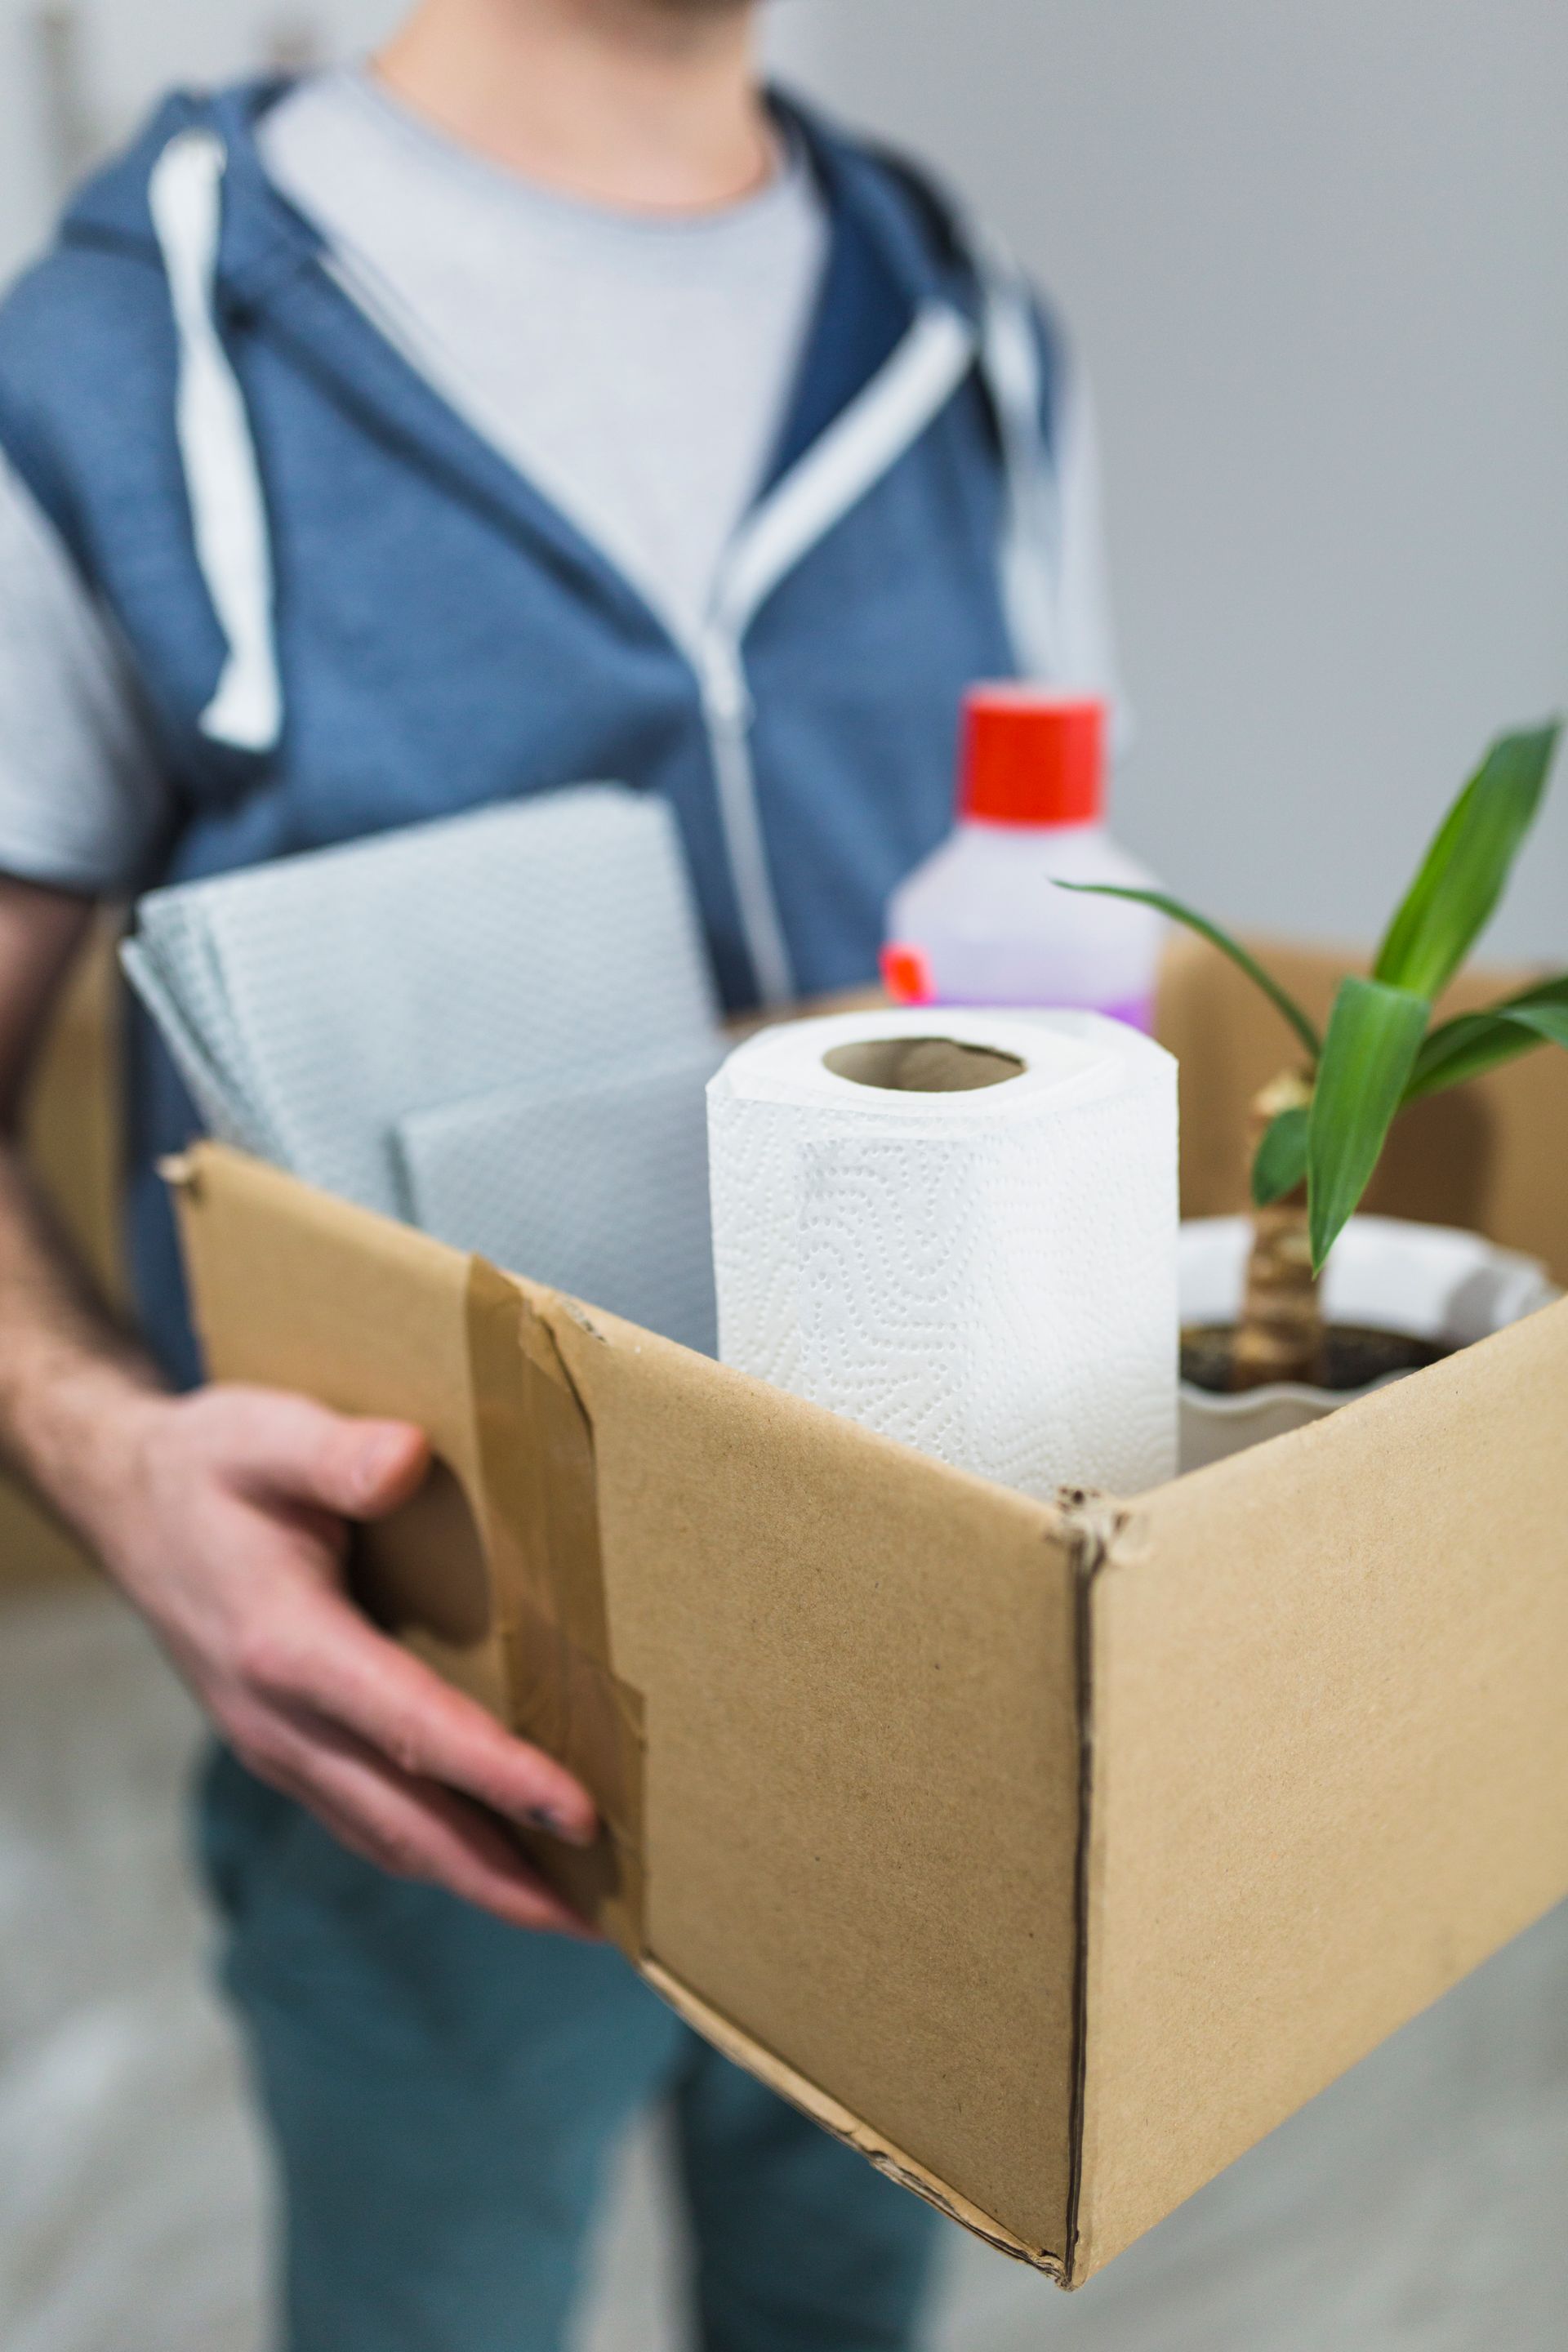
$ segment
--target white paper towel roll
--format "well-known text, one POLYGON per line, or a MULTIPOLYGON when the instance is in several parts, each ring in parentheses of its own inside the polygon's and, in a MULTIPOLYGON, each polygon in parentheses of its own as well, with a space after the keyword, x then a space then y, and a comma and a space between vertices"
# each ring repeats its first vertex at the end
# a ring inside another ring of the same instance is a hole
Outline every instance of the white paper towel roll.
POLYGON ((1174 1060, 1135 1031, 1092 1014, 921 1011, 819 1018, 768 1029, 733 1053, 709 1088, 710 1147, 722 1360, 964 1469, 1043 1499, 1068 1484, 1134 1495, 1175 1473, 1177 1411, 1177 1117, 1174 1060))

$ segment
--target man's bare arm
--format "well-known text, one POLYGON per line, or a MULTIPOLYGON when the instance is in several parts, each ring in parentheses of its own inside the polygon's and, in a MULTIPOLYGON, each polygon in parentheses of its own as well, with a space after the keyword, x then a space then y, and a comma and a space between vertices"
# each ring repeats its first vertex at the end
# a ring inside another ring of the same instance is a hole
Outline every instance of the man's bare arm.
POLYGON ((582 1925, 526 1865, 507 1823, 518 1820, 581 1843, 595 1833, 592 1803, 571 1777, 376 1633, 345 1598, 342 1581, 349 1521, 382 1517, 415 1492, 429 1465, 424 1435, 404 1423, 345 1420, 299 1396, 212 1387, 183 1399, 167 1393, 150 1361, 112 1323, 40 1204, 21 1163, 16 1120, 28 1070, 63 979, 91 919, 86 901, 0 877, 0 1448, 87 1542, 148 1619, 211 1717, 251 1769, 301 1801, 347 1845, 398 1874, 431 1881, 521 1927, 582 1933, 582 1925))

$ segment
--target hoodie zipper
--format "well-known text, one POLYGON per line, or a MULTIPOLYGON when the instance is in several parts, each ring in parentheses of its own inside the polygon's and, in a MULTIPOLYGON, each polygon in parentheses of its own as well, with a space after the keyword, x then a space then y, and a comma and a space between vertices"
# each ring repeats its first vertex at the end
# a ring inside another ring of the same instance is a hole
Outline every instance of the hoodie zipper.
POLYGON ((745 671, 742 644, 752 622, 775 587, 884 475, 947 404, 974 362, 976 339, 959 314, 934 303, 919 314, 901 347, 742 529, 729 553, 707 627, 685 650, 699 679, 727 857, 759 997, 771 1009, 794 1003, 799 992, 773 881, 761 812, 752 737, 754 706, 745 671))
POLYGON ((716 623, 689 651, 699 681, 728 863, 760 998, 770 1010, 793 1003, 798 992, 772 879, 761 819, 752 740, 754 707, 738 640, 716 623))

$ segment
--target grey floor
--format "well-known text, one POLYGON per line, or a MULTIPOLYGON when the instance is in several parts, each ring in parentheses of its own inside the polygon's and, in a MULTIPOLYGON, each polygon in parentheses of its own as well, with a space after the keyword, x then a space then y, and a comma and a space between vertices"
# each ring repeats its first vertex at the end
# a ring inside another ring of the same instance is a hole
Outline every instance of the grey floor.
MULTIPOLYGON (((136 1624, 100 1591, 72 1589, 0 1601, 0 2345, 5 2352, 263 2352, 264 2175, 227 2027, 204 1983, 205 1926, 186 1880, 180 1843, 180 1797, 196 1730, 192 1711, 136 1624)), ((954 2232, 931 2352, 1559 2352, 1568 2341, 1568 1910, 1518 1941, 1072 2299, 954 2232)), ((657 2126, 626 2148, 597 2252, 576 2352, 684 2352, 677 2231, 662 2192, 657 2126)))

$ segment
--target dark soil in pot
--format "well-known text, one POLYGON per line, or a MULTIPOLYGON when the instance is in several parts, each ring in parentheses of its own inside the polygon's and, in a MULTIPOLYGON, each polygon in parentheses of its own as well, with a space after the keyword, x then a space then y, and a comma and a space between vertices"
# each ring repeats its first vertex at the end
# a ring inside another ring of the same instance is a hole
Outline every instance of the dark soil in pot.
MULTIPOLYGON (((1455 1352, 1450 1344, 1365 1327, 1335 1324, 1327 1330, 1326 1359, 1313 1384, 1333 1392, 1352 1392, 1390 1376, 1423 1370, 1455 1352)), ((1189 1327, 1183 1331, 1181 1366, 1183 1381, 1208 1393, 1233 1394, 1232 1366, 1236 1326, 1227 1324, 1189 1327)))

